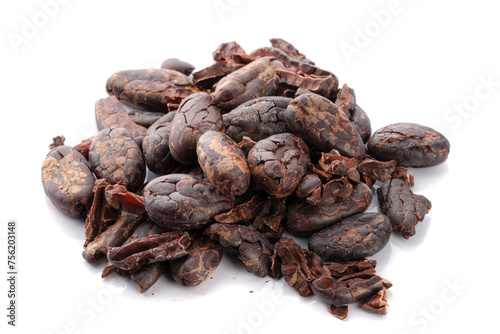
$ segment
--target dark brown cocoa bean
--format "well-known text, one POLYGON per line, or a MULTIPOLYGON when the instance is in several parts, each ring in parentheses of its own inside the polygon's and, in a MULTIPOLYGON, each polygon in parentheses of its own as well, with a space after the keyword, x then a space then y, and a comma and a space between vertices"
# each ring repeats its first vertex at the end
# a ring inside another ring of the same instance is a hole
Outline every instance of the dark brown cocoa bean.
POLYGON ((279 79, 276 73, 277 69, 284 69, 283 65, 278 61, 271 57, 265 57, 254 61, 230 74, 220 80, 214 93, 214 103, 223 110, 229 111, 235 108, 239 105, 253 99, 264 96, 273 96, 278 92, 279 84, 279 79))
POLYGON ((263 97, 251 100, 242 104, 228 113, 223 115, 223 121, 225 129, 225 133, 237 142, 241 142, 245 136, 255 141, 261 140, 275 134, 290 132, 286 124, 284 116, 284 112, 292 98, 278 97, 271 96, 269 97, 263 97))
POLYGON ((176 114, 175 111, 166 114, 152 125, 148 130, 142 144, 142 149, 147 167, 153 172, 160 175, 172 172, 179 164, 172 155, 169 148, 169 144, 172 125, 173 120, 176 114))
POLYGON ((288 213, 285 225, 290 232, 299 236, 309 236, 318 231, 330 226, 339 221, 355 214, 364 212, 370 205, 372 198, 372 194, 370 188, 363 183, 357 183, 351 196, 340 202, 332 205, 317 206, 309 204, 300 199, 293 202, 288 208, 288 213))
POLYGON ((131 191, 136 191, 142 187, 146 173, 146 168, 142 154, 141 148, 131 133, 124 128, 116 128, 112 129, 105 129, 99 132, 91 144, 89 152, 89 159, 92 170, 97 177, 106 179, 109 183, 114 184, 121 181, 126 188, 131 191))
POLYGON ((309 153, 307 146, 302 139, 289 133, 285 133, 271 136, 258 142, 250 151, 248 155, 248 162, 252 176, 252 179, 271 195, 279 198, 288 196, 294 192, 301 179, 307 172, 307 166, 310 162, 309 153))
POLYGON ((187 250, 188 256, 173 260, 170 263, 173 277, 177 283, 183 286, 190 287, 199 285, 209 277, 218 266, 223 256, 224 249, 218 242, 211 240, 206 236, 202 235, 196 235, 191 238, 192 240, 191 244, 187 250))
POLYGON ((385 161, 390 160, 395 160, 399 166, 408 167, 423 167, 434 166, 444 162, 448 157, 450 149, 450 143, 442 134, 428 127, 413 123, 397 123, 389 125, 378 130, 374 133, 368 142, 368 150, 370 155, 379 160, 385 161))
POLYGON ((317 254, 325 261, 350 261, 371 256, 377 253, 386 245, 389 240, 392 229, 391 223, 388 217, 382 214, 376 213, 363 213, 352 216, 341 221, 330 227, 313 234, 309 240, 308 249, 317 254))
POLYGON ((114 74, 107 80, 106 87, 108 94, 116 96, 119 99, 153 111, 160 111, 167 112, 178 107, 181 101, 186 97, 198 91, 196 88, 192 87, 190 79, 185 75, 177 71, 165 69, 143 69, 139 70, 127 70, 118 72, 114 74))
POLYGON ((203 233, 207 235, 213 240, 217 240, 223 247, 231 247, 237 250, 239 257, 245 265, 247 271, 255 274, 260 277, 264 277, 268 275, 270 258, 273 253, 272 247, 268 240, 253 228, 247 226, 235 224, 224 224, 216 223, 209 226, 203 233))
POLYGON ((191 64, 185 61, 180 60, 176 58, 167 58, 161 65, 161 69, 175 70, 176 71, 188 76, 194 71, 195 67, 191 64))
POLYGON ((99 131, 108 128, 116 128, 118 127, 127 129, 141 146, 142 141, 146 134, 147 128, 137 124, 133 121, 124 105, 114 96, 110 96, 108 97, 97 101, 95 105, 95 114, 97 126, 99 131))
POLYGON ((415 228, 419 221, 423 221, 424 217, 428 213, 432 206, 430 201, 424 196, 414 194, 409 186, 402 179, 392 179, 384 182, 377 192, 379 203, 382 213, 388 216, 395 231, 401 234, 405 238, 407 239, 416 234, 415 228))
POLYGON ((368 116, 364 110, 356 104, 355 109, 351 111, 351 115, 350 119, 353 126, 362 139, 364 143, 367 143, 371 135, 372 129, 370 120, 368 116))
POLYGON ((289 128, 311 146, 323 152, 328 152, 334 149, 338 150, 342 155, 355 158, 360 160, 365 154, 365 147, 359 135, 354 129, 350 121, 343 112, 332 102, 327 99, 315 94, 305 94, 297 97, 291 102, 285 112, 285 119, 289 128))
POLYGON ((47 155, 42 165, 41 171, 43 187, 46 195, 54 205, 59 210, 70 215, 78 217, 86 215, 91 206, 93 195, 93 190, 95 179, 84 156, 74 149, 68 146, 58 146, 51 150, 47 155))
POLYGON ((210 182, 185 174, 172 174, 156 178, 149 182, 144 190, 144 198, 146 210, 150 218, 156 223, 166 228, 175 230, 186 229, 199 228, 207 225, 214 216, 218 214, 230 210, 234 205, 234 200, 232 196, 227 196, 219 192, 210 182))
POLYGON ((223 131, 222 117, 220 111, 216 106, 212 104, 212 97, 206 93, 196 93, 183 100, 173 120, 170 134, 169 147, 172 156, 178 161, 184 164, 190 164, 196 161, 196 145, 201 135, 206 132, 211 130, 218 131, 223 131))
POLYGON ((241 195, 246 192, 250 184, 250 172, 246 158, 243 152, 231 138, 221 132, 213 131, 207 131, 199 138, 196 151, 198 157, 198 161, 203 171, 209 180, 218 190, 227 195, 241 195))

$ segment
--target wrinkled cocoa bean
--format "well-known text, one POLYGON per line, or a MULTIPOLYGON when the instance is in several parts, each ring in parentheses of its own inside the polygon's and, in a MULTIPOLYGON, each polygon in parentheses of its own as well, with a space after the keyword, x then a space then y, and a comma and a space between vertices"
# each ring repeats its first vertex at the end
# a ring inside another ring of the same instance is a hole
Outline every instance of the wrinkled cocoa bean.
POLYGON ((354 129, 350 121, 342 111, 332 102, 327 99, 315 94, 305 94, 297 97, 289 104, 285 112, 285 119, 289 128, 297 135, 310 145, 319 150, 325 152, 335 149, 345 156, 361 159, 365 154, 365 147, 359 135, 354 129))
POLYGON ((177 71, 165 69, 142 69, 140 70, 127 70, 118 72, 114 74, 107 80, 106 87, 108 94, 116 96, 120 100, 125 101, 150 110, 167 112, 178 107, 181 101, 186 97, 198 91, 191 86, 191 81, 187 76, 177 71))
POLYGON ((114 184, 121 181, 128 190, 135 191, 142 187, 146 173, 146 169, 141 149, 134 137, 124 128, 102 129, 91 144, 89 152, 89 159, 92 170, 97 177, 106 179, 109 183, 114 184))
POLYGON ((212 184, 220 191, 227 195, 242 195, 248 189, 250 182, 250 172, 246 158, 243 152, 231 138, 221 132, 211 131, 207 131, 199 138, 196 151, 198 157, 198 161, 203 171, 212 184))
POLYGON ((237 142, 241 142, 245 136, 255 141, 261 140, 275 134, 290 132, 286 124, 284 117, 284 112, 288 105, 292 99, 283 97, 272 97, 263 97, 251 100, 242 104, 228 113, 223 115, 223 121, 225 129, 225 133, 237 142))
POLYGON ((57 209, 63 212, 76 217, 85 216, 90 208, 93 196, 93 190, 95 179, 84 156, 74 149, 68 146, 58 146, 51 150, 47 155, 41 167, 43 188, 47 196, 57 209))
POLYGON ((227 196, 219 192, 210 182, 185 174, 172 174, 159 177, 150 181, 144 189, 144 198, 146 210, 150 218, 156 223, 166 228, 175 230, 186 229, 199 228, 207 225, 214 216, 230 209, 234 206, 234 200, 232 196, 227 196))
POLYGON ((172 172, 179 164, 174 158, 170 152, 169 145, 172 123, 177 112, 171 112, 166 114, 152 125, 148 130, 142 144, 142 149, 147 167, 153 172, 160 175, 172 172))
POLYGON ((302 139, 291 134, 286 133, 271 136, 258 142, 250 151, 248 155, 248 162, 253 180, 262 187, 265 191, 271 195, 279 198, 288 196, 294 192, 302 177, 307 171, 307 166, 310 161, 308 148, 302 139))
POLYGON ((259 97, 276 95, 279 88, 279 79, 275 70, 284 69, 283 65, 278 61, 271 57, 265 57, 254 61, 247 65, 226 76, 218 82, 214 95, 214 103, 223 110, 229 111, 241 104, 248 101, 259 97))
POLYGON ((109 128, 124 128, 131 133, 141 146, 142 141, 146 134, 147 128, 137 124, 133 121, 124 105, 114 96, 109 96, 109 97, 98 100, 95 105, 95 113, 97 126, 99 131, 109 128))
POLYGON ((170 134, 169 145, 170 152, 176 160, 184 164, 189 164, 196 161, 196 147, 199 137, 204 133, 211 130, 218 131, 222 131, 223 127, 221 114, 219 109, 213 105, 212 97, 206 93, 196 93, 183 100, 172 122, 170 134))

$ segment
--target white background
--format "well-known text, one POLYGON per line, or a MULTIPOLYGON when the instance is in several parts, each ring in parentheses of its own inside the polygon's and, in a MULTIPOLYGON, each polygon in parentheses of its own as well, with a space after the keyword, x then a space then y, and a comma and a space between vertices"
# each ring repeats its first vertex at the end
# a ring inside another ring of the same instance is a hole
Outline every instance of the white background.
POLYGON ((329 332, 418 333, 466 332, 492 327, 498 317, 497 246, 500 231, 498 217, 498 168, 492 159, 497 156, 500 97, 500 57, 498 8, 488 0, 464 1, 379 1, 252 1, 248 0, 194 1, 66 1, 50 8, 48 16, 39 1, 3 1, 0 7, 1 37, 1 172, 2 178, 0 268, 0 331, 11 333, 103 333, 190 332, 213 333, 329 332), (211 64, 211 53, 220 43, 237 40, 248 52, 265 45, 272 36, 287 39, 321 67, 337 73, 339 79, 355 89, 359 103, 369 115, 374 129, 396 122, 416 122, 441 130, 451 141, 451 155, 445 164, 432 168, 413 170, 416 193, 426 195, 434 206, 410 241, 394 235, 387 247, 377 255, 379 273, 394 283, 389 292, 389 313, 385 316, 373 315, 352 305, 348 320, 340 321, 329 314, 326 305, 313 298, 301 298, 284 282, 250 275, 233 256, 226 256, 210 280, 195 288, 183 288, 165 276, 150 290, 141 296, 136 285, 116 275, 101 281, 102 264, 89 266, 81 257, 84 223, 58 212, 46 198, 42 188, 40 168, 53 136, 65 134, 69 146, 95 134, 94 101, 105 96, 105 80, 114 72, 125 69, 158 67, 168 56, 184 59, 200 69, 211 64), (8 219, 18 220, 18 328, 7 327, 6 227, 8 219), (38 24, 36 30, 26 28, 30 24, 38 24))

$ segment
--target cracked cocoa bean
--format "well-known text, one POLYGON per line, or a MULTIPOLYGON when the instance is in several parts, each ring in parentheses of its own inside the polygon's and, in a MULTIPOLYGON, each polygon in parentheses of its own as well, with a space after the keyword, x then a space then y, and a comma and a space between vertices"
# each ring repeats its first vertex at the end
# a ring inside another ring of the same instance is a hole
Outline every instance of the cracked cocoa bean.
POLYGON ((223 255, 224 249, 218 242, 211 240, 206 236, 202 235, 196 235, 191 237, 192 241, 191 244, 187 250, 188 255, 170 262, 173 277, 177 283, 183 286, 190 287, 199 285, 207 279, 214 271, 218 267, 223 255))
POLYGON ((98 100, 95 105, 95 113, 97 126, 99 131, 108 128, 125 128, 130 132, 141 146, 142 141, 146 134, 147 129, 143 126, 137 124, 133 121, 124 105, 114 96, 109 96, 109 97, 98 100))
POLYGON ((342 111, 332 102, 327 99, 315 94, 305 94, 297 97, 290 103, 285 112, 285 119, 289 128, 298 136, 302 138, 308 144, 322 152, 328 152, 334 149, 338 150, 341 154, 352 158, 361 159, 365 154, 365 147, 361 138, 354 129, 350 121, 342 111))
POLYGON ((65 213, 77 217, 85 216, 90 208, 92 202, 95 179, 90 169, 89 164, 83 155, 76 150, 68 146, 62 146, 54 147, 47 155, 42 165, 41 171, 43 187, 46 195, 57 209, 65 213))
POLYGON ((198 228, 205 226, 210 223, 211 219, 218 214, 230 210, 234 205, 234 200, 232 196, 228 196, 221 193, 209 182, 186 174, 172 174, 159 177, 150 181, 144 189, 144 199, 146 210, 150 218, 156 223, 168 229, 176 230, 198 228))
POLYGON ((175 70, 163 69, 141 69, 139 70, 127 70, 118 72, 114 74, 107 80, 106 89, 109 95, 114 95, 119 99, 150 110, 167 112, 178 107, 178 106, 184 98, 198 91, 191 85, 191 81, 187 76, 175 70))
POLYGON ((225 134, 215 131, 207 131, 199 138, 196 150, 200 166, 210 182, 221 192, 227 195, 241 195, 246 192, 250 184, 250 172, 246 158, 243 152, 232 139, 225 134))
POLYGON ((114 184, 121 181, 126 188, 131 191, 136 191, 142 187, 146 173, 146 169, 141 149, 137 142, 131 133, 124 128, 116 128, 112 129, 104 129, 100 131, 91 144, 89 152, 89 159, 92 170, 97 177, 106 179, 109 183, 114 184))
POLYGON ((270 96, 272 97, 263 97, 251 100, 242 104, 228 113, 223 115, 223 121, 225 129, 225 133, 237 142, 241 142, 245 136, 255 141, 261 140, 275 134, 290 132, 286 124, 284 116, 284 112, 292 98, 270 96))
POLYGON ((179 164, 172 155, 169 148, 169 144, 172 125, 173 120, 176 114, 175 111, 166 114, 152 125, 148 130, 142 144, 142 149, 146 165, 153 172, 160 175, 172 172, 179 164))
POLYGON ((392 229, 391 223, 388 217, 382 214, 376 213, 362 213, 350 217, 343 220, 328 228, 322 230, 312 235, 308 243, 308 249, 317 254, 325 261, 350 261, 371 256, 377 253, 388 243, 392 229))
POLYGON ((365 183, 358 183, 354 188, 352 195, 337 204, 318 206, 309 204, 304 201, 299 199, 293 202, 288 208, 288 213, 285 225, 290 232, 299 236, 309 236, 318 231, 330 226, 339 221, 355 214, 364 212, 370 205, 372 198, 372 194, 370 189, 365 183))
POLYGON ((222 117, 220 111, 213 103, 212 98, 208 93, 196 93, 183 100, 172 122, 169 144, 169 148, 172 155, 176 160, 184 164, 190 164, 196 161, 196 147, 198 140, 202 134, 210 130, 219 131, 223 130, 222 117))
POLYGON ((285 133, 271 136, 258 142, 250 151, 248 155, 248 162, 253 180, 264 189, 267 193, 278 198, 286 197, 294 192, 301 179, 307 173, 307 166, 310 162, 309 151, 306 145, 302 139, 289 133, 285 133))
POLYGON ((379 203, 382 213, 388 216, 391 222, 393 229, 407 239, 415 235, 416 231, 415 228, 419 221, 423 221, 425 216, 432 207, 431 202, 424 196, 414 194, 409 186, 402 179, 392 179, 384 182, 377 191, 379 203))
POLYGON ((230 247, 238 250, 238 256, 244 264, 248 272, 253 273, 260 277, 264 277, 268 274, 270 258, 273 253, 272 247, 268 240, 261 235, 261 234, 251 227, 235 224, 224 224, 216 223, 209 226, 203 233, 207 235, 213 240, 217 240, 223 247, 230 247))
POLYGON ((283 65, 277 60, 271 57, 265 57, 254 61, 247 65, 229 74, 218 82, 214 95, 214 103, 223 110, 230 111, 243 103, 256 98, 264 96, 273 96, 278 92, 279 86, 279 79, 275 70, 284 69, 283 65))
POLYGON ((440 133, 431 128, 413 123, 397 123, 389 125, 378 130, 374 133, 368 142, 368 151, 370 155, 379 160, 385 161, 390 160, 395 160, 399 166, 406 167, 425 167, 434 166, 443 163, 448 157, 450 149, 450 142, 440 133))

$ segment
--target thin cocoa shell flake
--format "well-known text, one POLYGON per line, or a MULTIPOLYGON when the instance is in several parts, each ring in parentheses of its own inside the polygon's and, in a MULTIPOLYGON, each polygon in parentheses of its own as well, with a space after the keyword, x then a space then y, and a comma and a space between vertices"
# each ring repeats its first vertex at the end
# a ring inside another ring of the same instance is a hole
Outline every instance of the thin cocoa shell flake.
MULTIPOLYGON (((387 245, 393 232, 407 239, 415 235, 417 226, 431 210, 431 202, 424 196, 413 193, 414 178, 406 167, 434 166, 447 161, 451 145, 442 134, 428 127, 413 123, 394 123, 372 133, 370 117, 358 104, 361 100, 352 88, 333 73, 322 68, 286 40, 272 37, 270 44, 248 53, 236 41, 222 43, 207 57, 214 62, 196 71, 193 65, 177 58, 163 58, 160 68, 119 71, 110 76, 105 85, 108 96, 93 97, 98 135, 83 139, 76 147, 65 146, 65 136, 55 136, 42 166, 42 184, 48 198, 61 212, 86 219, 82 239, 84 260, 94 266, 106 257, 107 263, 102 272, 103 278, 116 273, 135 282, 143 294, 165 275, 183 287, 196 287, 213 278, 225 252, 225 264, 252 273, 268 282, 282 279, 301 296, 324 302, 326 311, 341 320, 348 318, 348 304, 358 303, 362 310, 382 315, 388 312, 388 290, 393 284, 377 273, 373 256, 387 245), (366 212, 376 192, 379 205, 374 212, 366 212), (295 236, 308 238, 306 249, 295 236)), ((187 289, 195 295, 199 289, 187 289)), ((257 291, 251 287, 244 291, 257 291)))

